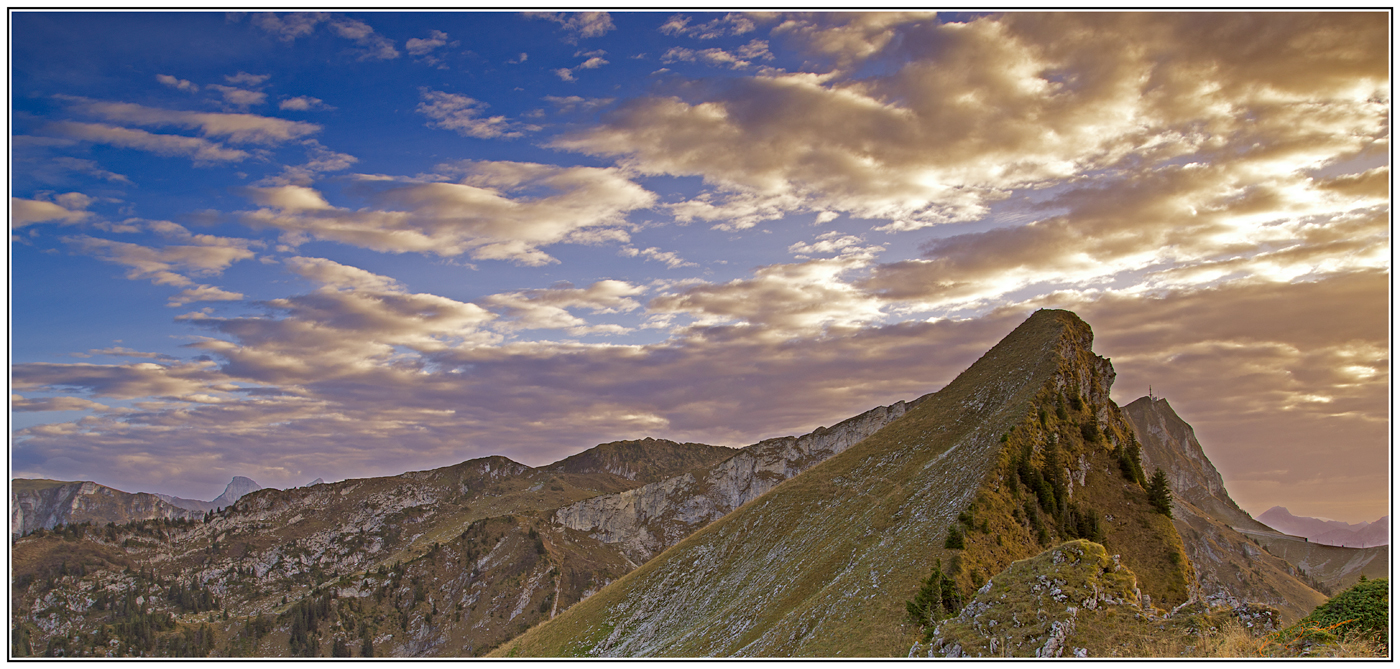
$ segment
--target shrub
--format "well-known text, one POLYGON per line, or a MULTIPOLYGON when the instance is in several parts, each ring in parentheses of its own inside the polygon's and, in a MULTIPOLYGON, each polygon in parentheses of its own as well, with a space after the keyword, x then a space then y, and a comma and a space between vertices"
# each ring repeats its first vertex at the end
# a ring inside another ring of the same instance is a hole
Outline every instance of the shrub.
POLYGON ((948 535, 945 541, 944 548, 956 550, 961 550, 965 548, 965 542, 962 532, 955 526, 950 526, 948 535))
POLYGON ((1096 421, 1092 420, 1081 425, 1081 435, 1087 443, 1097 443, 1101 438, 1101 431, 1096 421))

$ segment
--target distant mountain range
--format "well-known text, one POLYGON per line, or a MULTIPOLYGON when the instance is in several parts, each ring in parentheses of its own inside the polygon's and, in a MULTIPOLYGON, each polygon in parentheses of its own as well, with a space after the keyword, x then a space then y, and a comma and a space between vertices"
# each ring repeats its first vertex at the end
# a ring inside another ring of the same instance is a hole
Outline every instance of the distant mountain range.
POLYGON ((185 509, 203 512, 222 509, 231 505, 246 494, 262 489, 256 482, 249 478, 241 476, 235 476, 227 486, 221 495, 211 501, 192 500, 158 493, 152 493, 171 504, 185 509))
POLYGON ((1389 519, 1388 515, 1369 523, 1365 522, 1352 524, 1337 521, 1295 516, 1282 506, 1275 506, 1261 514, 1257 519, 1268 526, 1283 533, 1307 538, 1311 542, 1326 545, 1360 548, 1389 545, 1389 519))
POLYGON ((111 522, 120 524, 139 520, 192 518, 209 511, 228 507, 246 494, 261 489, 257 483, 247 477, 235 476, 220 496, 211 501, 192 500, 158 493, 129 493, 88 481, 57 481, 42 479, 16 479, 12 480, 10 502, 12 535, 23 535, 38 529, 50 529, 60 525, 83 523, 105 524, 111 522))

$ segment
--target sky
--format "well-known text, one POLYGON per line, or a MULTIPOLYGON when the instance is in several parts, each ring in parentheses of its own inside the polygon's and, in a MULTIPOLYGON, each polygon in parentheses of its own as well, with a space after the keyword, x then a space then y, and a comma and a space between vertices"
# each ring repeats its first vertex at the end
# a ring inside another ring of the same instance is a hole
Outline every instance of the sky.
POLYGON ((211 499, 237 474, 274 488, 427 469, 496 454, 536 467, 607 441, 652 437, 740 447, 768 437, 796 434, 942 387, 1039 307, 1073 309, 1095 329, 1097 352, 1113 360, 1119 405, 1153 392, 1192 424, 1235 499, 1254 515, 1281 504, 1295 514, 1359 522, 1389 513, 1390 96, 1388 13, 757 13, 120 13, 11 11, 10 473, 211 499))

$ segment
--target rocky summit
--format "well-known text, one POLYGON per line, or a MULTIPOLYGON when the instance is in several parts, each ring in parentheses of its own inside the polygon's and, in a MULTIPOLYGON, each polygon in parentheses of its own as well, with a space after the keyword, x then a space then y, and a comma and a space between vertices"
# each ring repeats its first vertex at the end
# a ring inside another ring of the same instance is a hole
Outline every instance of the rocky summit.
POLYGON ((1256 633, 1299 619, 1324 599, 1316 573, 1359 577, 1376 556, 1303 554, 1307 567, 1284 552, 1307 543, 1260 526, 1234 503, 1190 427, 1160 398, 1143 398, 1121 410, 1110 398, 1114 366, 1093 352, 1091 328, 1071 312, 1039 310, 944 388, 916 399, 881 406, 804 435, 770 439, 739 449, 646 438, 602 444, 550 465, 533 468, 496 455, 427 471, 274 490, 239 476, 207 509, 183 509, 153 495, 121 493, 91 482, 12 481, 12 655, 75 657, 470 657, 474 656, 1073 657, 1191 654, 1201 631, 1235 626, 1256 633))

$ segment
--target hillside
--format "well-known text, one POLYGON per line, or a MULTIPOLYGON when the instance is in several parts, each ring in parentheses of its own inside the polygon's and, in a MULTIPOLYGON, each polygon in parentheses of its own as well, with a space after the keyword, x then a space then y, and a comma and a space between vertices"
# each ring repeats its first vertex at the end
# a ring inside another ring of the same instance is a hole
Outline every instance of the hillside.
POLYGON ((1118 470, 1131 441, 1131 429, 1107 396, 1114 374, 1108 361, 1093 355, 1090 328, 1068 311, 1038 311, 945 388, 927 397, 870 437, 793 478, 692 535, 583 602, 501 648, 496 654, 516 656, 887 656, 907 654, 917 630, 906 623, 905 605, 937 561, 949 565, 958 589, 967 596, 1017 559, 1033 556, 1059 538, 1092 533, 1138 574, 1146 605, 1173 606, 1186 600, 1193 577, 1171 521, 1151 511, 1139 482, 1118 470), (951 533, 963 538, 963 548, 944 547, 951 533))
POLYGON ((150 493, 127 493, 89 481, 56 481, 40 479, 16 479, 11 482, 10 505, 12 537, 65 524, 84 523, 128 522, 133 520, 189 518, 198 516, 200 512, 179 508, 150 493))
POLYGON ((1253 519, 1234 502, 1226 489, 1222 478, 1206 455, 1191 426, 1177 415, 1166 399, 1142 397, 1123 408, 1142 444, 1142 462, 1147 471, 1160 467, 1167 474, 1173 493, 1173 522, 1197 573, 1198 594, 1205 602, 1234 607, 1248 602, 1261 603, 1278 609, 1283 623, 1291 623, 1303 617, 1324 601, 1326 596, 1304 581, 1310 577, 1289 562, 1265 551, 1254 538, 1274 531, 1253 519))
MULTIPOLYGON (((281 490, 265 489, 248 494, 202 523, 186 520, 72 524, 26 537, 14 544, 13 628, 25 641, 24 654, 103 655, 331 656, 339 652, 380 656, 476 656, 563 610, 638 566, 620 548, 548 520, 555 510, 585 500, 673 479, 723 480, 720 474, 765 453, 793 467, 806 467, 845 444, 832 437, 849 432, 823 429, 819 434, 770 440, 744 450, 650 439, 604 444, 546 467, 531 468, 497 456, 434 470, 281 490), (103 636, 139 620, 154 621, 150 637, 103 636), (190 646, 186 634, 217 640, 211 647, 190 646), (91 609, 85 602, 106 601, 118 597, 117 607, 91 609), (201 613, 212 608, 230 615, 211 620, 201 613)), ((63 483, 16 482, 16 489, 60 489, 63 483)))

